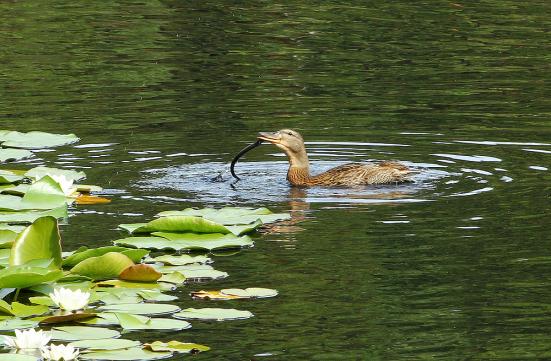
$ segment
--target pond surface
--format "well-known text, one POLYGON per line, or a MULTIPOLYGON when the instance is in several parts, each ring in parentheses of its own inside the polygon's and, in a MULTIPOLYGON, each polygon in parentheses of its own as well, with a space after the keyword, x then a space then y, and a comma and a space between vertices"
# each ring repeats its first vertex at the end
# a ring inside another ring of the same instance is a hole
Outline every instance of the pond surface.
POLYGON ((196 360, 377 360, 424 359, 452 360, 551 359, 551 235, 550 227, 551 111, 550 62, 551 1, 416 2, 408 1, 289 2, 284 5, 270 2, 136 1, 100 2, 33 1, 0 3, 0 128, 23 131, 75 132, 82 141, 11 166, 25 168, 40 164, 85 170, 88 183, 101 185, 114 202, 105 206, 77 206, 63 232, 65 250, 84 245, 106 245, 124 234, 115 228, 121 223, 142 222, 162 210, 224 205, 265 206, 275 211, 293 211, 294 224, 256 239, 255 247, 230 256, 214 256, 216 268, 231 275, 224 280, 179 288, 180 307, 233 307, 252 311, 256 317, 244 321, 192 322, 193 328, 180 334, 134 333, 127 336, 145 341, 170 339, 207 344, 213 350, 196 356, 196 360), (260 132, 286 127, 297 129, 304 135, 315 172, 350 161, 399 160, 420 170, 413 184, 356 189, 292 189, 285 181, 286 161, 274 146, 264 145, 251 152, 235 167, 242 180, 235 185, 228 172, 228 161, 260 132), (235 302, 191 301, 189 291, 228 287, 265 287, 278 289, 278 298, 235 302))

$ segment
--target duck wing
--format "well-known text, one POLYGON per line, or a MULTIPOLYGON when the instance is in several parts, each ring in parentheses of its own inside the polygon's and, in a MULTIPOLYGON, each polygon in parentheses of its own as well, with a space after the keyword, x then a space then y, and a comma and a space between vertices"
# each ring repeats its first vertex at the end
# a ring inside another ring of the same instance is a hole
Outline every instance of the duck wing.
POLYGON ((311 178, 312 184, 339 185, 345 185, 380 184, 402 182, 410 180, 408 176, 413 172, 407 167, 397 162, 386 161, 379 163, 349 163, 331 169, 325 172, 311 178))

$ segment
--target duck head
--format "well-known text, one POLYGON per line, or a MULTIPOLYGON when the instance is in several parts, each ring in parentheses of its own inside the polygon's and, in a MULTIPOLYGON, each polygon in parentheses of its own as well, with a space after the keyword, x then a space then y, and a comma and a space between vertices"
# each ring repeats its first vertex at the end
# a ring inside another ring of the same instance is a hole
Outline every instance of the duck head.
POLYGON ((292 167, 308 169, 309 166, 308 159, 303 139, 299 132, 289 129, 283 129, 276 132, 260 132, 257 138, 264 141, 272 143, 285 152, 289 159, 290 165, 292 167))

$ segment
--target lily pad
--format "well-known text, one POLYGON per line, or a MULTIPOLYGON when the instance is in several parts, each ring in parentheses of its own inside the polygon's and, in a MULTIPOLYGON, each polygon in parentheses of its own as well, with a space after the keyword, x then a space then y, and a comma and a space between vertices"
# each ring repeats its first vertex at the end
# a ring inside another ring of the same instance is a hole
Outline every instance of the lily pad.
POLYGON ((121 253, 115 252, 109 252, 101 256, 88 258, 82 261, 72 268, 71 272, 89 277, 95 280, 103 280, 118 277, 123 270, 134 264, 132 260, 127 256, 121 253))
POLYGON ((15 173, 11 171, 4 170, 0 170, 0 184, 8 184, 16 182, 18 182, 24 179, 24 176, 15 173))
POLYGON ((64 192, 59 183, 57 183, 54 179, 47 175, 30 185, 21 201, 21 209, 52 209, 64 205, 68 200, 64 192))
POLYGON ((117 339, 110 338, 106 339, 86 340, 71 342, 70 345, 76 348, 90 350, 114 350, 140 346, 140 342, 132 340, 124 339, 117 339))
POLYGON ((185 265, 197 263, 200 264, 205 264, 212 263, 212 259, 203 255, 193 256, 185 254, 186 255, 163 255, 152 258, 153 261, 158 262, 164 263, 166 265, 185 265))
POLYGON ((145 264, 138 264, 136 265, 132 265, 123 270, 119 275, 119 278, 123 280, 139 282, 152 282, 158 280, 163 275, 153 267, 149 265, 145 264))
POLYGON ((229 295, 241 297, 254 298, 265 298, 274 297, 278 295, 277 290, 270 289, 264 288, 253 288, 239 289, 233 288, 235 289, 222 289, 220 292, 224 294, 229 295))
POLYGON ((13 231, 9 230, 4 230, 0 229, 0 248, 11 248, 17 236, 17 233, 13 231))
POLYGON ((31 169, 24 174, 25 176, 33 178, 40 178, 46 175, 54 175, 63 176, 68 179, 71 179, 76 182, 85 178, 86 174, 82 171, 78 171, 65 169, 52 168, 40 166, 31 169))
POLYGON ((247 319, 254 316, 250 311, 239 310, 235 309, 213 308, 203 308, 199 309, 193 308, 189 308, 181 311, 173 315, 174 318, 185 319, 212 320, 222 321, 225 320, 247 319))
POLYGON ((253 223, 260 219, 262 223, 268 223, 290 219, 291 217, 289 213, 274 213, 266 208, 230 207, 225 207, 220 209, 208 208, 198 209, 192 208, 188 208, 181 211, 167 211, 159 213, 158 216, 162 217, 165 216, 199 216, 217 223, 225 225, 244 225, 253 223))
POLYGON ((179 251, 186 250, 214 250, 238 248, 251 246, 255 243, 247 236, 238 237, 232 234, 203 234, 185 233, 183 234, 158 232, 154 234, 161 237, 130 237, 114 241, 115 244, 119 245, 132 246, 137 248, 158 249, 170 249, 179 251))
POLYGON ((11 306, 11 310, 12 314, 18 317, 24 318, 32 316, 37 316, 42 315, 49 312, 50 310, 48 306, 40 305, 25 305, 21 303, 17 302, 12 302, 11 306))
POLYGON ((31 320, 25 320, 17 318, 14 318, 10 319, 0 320, 0 331, 11 331, 17 329, 22 329, 33 328, 37 326, 38 326, 38 322, 31 320))
POLYGON ((79 141, 79 138, 73 134, 57 134, 38 131, 33 131, 26 133, 15 131, 8 131, 0 133, 0 141, 4 147, 35 149, 50 148, 73 143, 79 141))
POLYGON ((186 277, 180 272, 170 272, 172 273, 165 274, 158 280, 161 282, 166 282, 171 283, 176 285, 184 283, 186 281, 186 277))
POLYGON ((61 247, 59 230, 56 217, 47 216, 36 220, 29 226, 19 234, 15 241, 11 251, 9 262, 11 266, 16 266, 25 264, 36 259, 52 259, 52 268, 60 268, 62 260, 61 255, 61 247))
POLYGON ((217 223, 199 217, 191 216, 171 216, 169 217, 162 217, 151 221, 144 225, 136 229, 131 233, 148 233, 157 231, 174 232, 212 233, 224 233, 222 234, 232 233, 225 227, 217 223))
POLYGON ((163 266, 157 267, 158 271, 164 274, 166 274, 174 272, 178 272, 184 275, 188 279, 219 279, 228 277, 228 273, 216 270, 214 270, 211 266, 207 265, 186 265, 184 266, 163 266))
POLYGON ((36 361, 38 360, 36 356, 27 355, 23 354, 9 353, 3 353, 1 354, 0 355, 0 361, 36 361))
POLYGON ((116 279, 117 280, 108 280, 95 283, 99 287, 105 287, 128 288, 135 288, 143 290, 144 289, 154 289, 167 290, 171 290, 173 287, 167 284, 162 283, 158 282, 147 283, 141 282, 133 282, 116 279))
POLYGON ((206 351, 210 350, 210 347, 198 344, 192 343, 185 343, 177 341, 170 341, 167 343, 159 341, 154 341, 156 342, 144 344, 144 348, 149 349, 153 351, 172 351, 182 353, 193 353, 206 351))
POLYGON ((70 341, 87 340, 98 339, 117 338, 121 335, 118 331, 105 328, 90 327, 84 326, 65 326, 61 327, 54 327, 52 330, 52 340, 59 341, 70 341))
POLYGON ((29 158, 35 155, 31 152, 27 150, 23 149, 1 148, 0 151, 0 162, 14 161, 29 158))
POLYGON ((163 359, 172 356, 172 352, 155 352, 136 347, 132 347, 132 348, 91 352, 87 353, 83 353, 79 355, 79 359, 86 360, 101 360, 122 361, 126 361, 143 360, 141 361, 163 359))
POLYGON ((63 277, 63 272, 60 270, 54 270, 41 267, 37 267, 25 265, 20 266, 13 266, 0 270, 0 288, 25 288, 47 282, 51 282, 63 277))
POLYGON ((96 316, 96 313, 87 311, 81 311, 79 312, 74 312, 49 316, 44 318, 40 320, 40 324, 57 324, 66 322, 83 320, 92 318, 96 316))
POLYGON ((180 311, 180 309, 178 306, 169 304, 147 303, 139 303, 137 304, 118 304, 106 305, 98 307, 98 311, 106 312, 127 313, 139 315, 161 315, 174 313, 180 311))
POLYGON ((82 261, 88 258, 101 256, 107 253, 112 252, 116 252, 121 253, 127 256, 134 262, 138 263, 143 257, 150 252, 147 250, 141 249, 125 248, 127 247, 110 246, 88 249, 88 247, 83 246, 77 250, 71 255, 65 259, 64 259, 62 263, 64 267, 72 267, 76 265, 82 261))
POLYGON ((191 324, 189 322, 167 318, 151 318, 134 314, 120 313, 115 313, 116 317, 117 317, 122 328, 126 330, 170 330, 177 331, 190 328, 191 324))
POLYGON ((52 216, 58 219, 61 218, 68 218, 67 207, 65 203, 64 205, 50 210, 42 211, 37 211, 11 212, 0 212, 0 222, 9 223, 30 223, 39 218, 47 216, 52 216))

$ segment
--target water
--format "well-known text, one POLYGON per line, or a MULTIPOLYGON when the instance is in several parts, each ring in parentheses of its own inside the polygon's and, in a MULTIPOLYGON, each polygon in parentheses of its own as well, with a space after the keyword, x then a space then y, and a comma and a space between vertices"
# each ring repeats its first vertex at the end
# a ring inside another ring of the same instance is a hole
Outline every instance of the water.
POLYGON ((213 348, 196 359, 376 360, 421 359, 457 360, 550 359, 551 234, 547 226, 550 207, 551 103, 549 41, 551 3, 540 1, 424 2, 398 1, 330 2, 318 3, 129 1, 95 4, 59 0, 50 2, 30 1, 0 3, 1 84, 0 129, 76 132, 82 139, 79 144, 44 153, 11 167, 29 167, 40 164, 86 170, 89 183, 102 185, 113 203, 105 206, 78 206, 63 231, 65 250, 82 245, 106 245, 123 234, 115 229, 119 223, 140 222, 159 211, 194 206, 251 205, 293 212, 293 223, 258 239, 254 248, 231 256, 215 256, 215 268, 230 273, 227 279, 204 284, 192 284, 178 291, 180 307, 222 306, 251 310, 255 318, 229 322, 193 322, 193 328, 180 334, 132 333, 127 337, 147 341, 175 339, 206 344, 213 348), (264 145, 247 154, 235 168, 243 180, 234 185, 226 166, 236 152, 255 140, 256 132, 292 127, 304 135, 315 172, 349 161, 400 160, 420 170, 413 184, 347 189, 291 189, 285 181, 286 161, 274 146, 264 145), (274 299, 225 303, 192 301, 188 294, 192 290, 250 286, 272 287, 281 293, 274 299))

